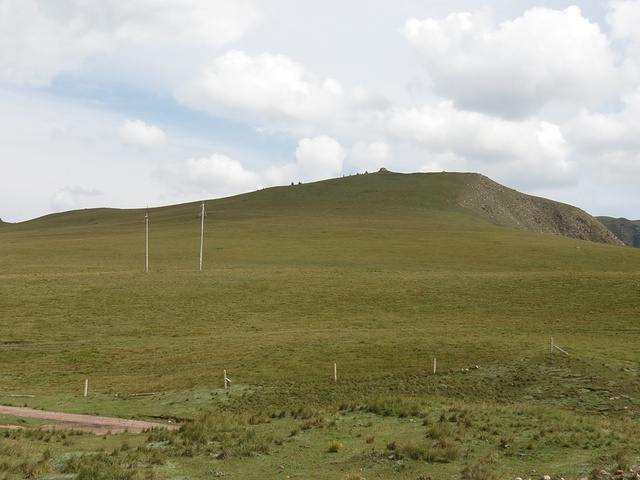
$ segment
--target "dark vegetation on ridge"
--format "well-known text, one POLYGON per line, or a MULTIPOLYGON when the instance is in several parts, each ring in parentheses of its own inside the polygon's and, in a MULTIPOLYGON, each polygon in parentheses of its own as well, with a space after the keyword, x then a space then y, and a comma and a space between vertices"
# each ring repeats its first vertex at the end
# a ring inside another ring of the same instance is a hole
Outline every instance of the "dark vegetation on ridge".
POLYGON ((625 218, 615 218, 604 216, 597 217, 597 219, 606 227, 619 239, 626 245, 631 247, 640 248, 640 220, 629 220, 625 218))
POLYGON ((509 478, 585 478, 632 477, 629 470, 640 463, 640 370, 637 344, 640 333, 640 250, 608 244, 599 224, 575 208, 523 195, 474 174, 376 174, 354 176, 308 184, 273 188, 206 202, 203 269, 199 272, 200 202, 149 209, 149 273, 145 273, 145 210, 90 209, 56 214, 0 228, 0 403, 78 413, 181 422, 182 431, 100 436, 41 431, 37 421, 0 418, 1 423, 29 427, 24 430, 0 430, 0 478, 143 479, 210 478, 401 479, 463 480, 509 478), (549 351, 550 338, 570 355, 549 351), (233 382, 224 390, 223 370, 233 382), (84 380, 89 378, 89 395, 83 396, 84 380))

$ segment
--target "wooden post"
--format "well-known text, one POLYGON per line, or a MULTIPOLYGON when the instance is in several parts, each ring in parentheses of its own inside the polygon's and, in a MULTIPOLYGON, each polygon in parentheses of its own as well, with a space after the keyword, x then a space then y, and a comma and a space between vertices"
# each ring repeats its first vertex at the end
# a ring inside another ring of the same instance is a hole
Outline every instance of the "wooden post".
POLYGON ((434 358, 433 365, 433 372, 435 376, 436 373, 436 358, 434 358))
POLYGON ((88 379, 85 379, 84 393, 84 397, 87 397, 88 391, 88 379))
POLYGON ((550 353, 553 354, 554 348, 554 342, 553 338, 551 338, 550 345, 550 353))
POLYGON ((337 365, 338 364, 334 363, 334 382, 337 382, 337 365))
POLYGON ((201 219, 201 232, 200 251, 199 266, 199 270, 202 271, 203 255, 203 246, 204 224, 205 212, 204 205, 204 201, 202 202, 201 219))
POLYGON ((149 224, 148 207, 147 210, 145 217, 145 231, 146 229, 145 243, 146 247, 145 252, 145 273, 148 273, 149 269, 149 224))
POLYGON ((227 389, 227 381, 228 381, 227 377, 226 370, 223 371, 224 379, 224 388, 227 389))

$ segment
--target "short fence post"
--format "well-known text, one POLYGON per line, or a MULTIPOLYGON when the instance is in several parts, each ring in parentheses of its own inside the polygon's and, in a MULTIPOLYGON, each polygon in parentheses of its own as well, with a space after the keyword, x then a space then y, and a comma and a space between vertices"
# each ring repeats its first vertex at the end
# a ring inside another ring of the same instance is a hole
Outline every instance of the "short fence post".
POLYGON ((88 391, 88 379, 85 379, 84 393, 84 397, 87 397, 88 391))
POLYGON ((554 342, 553 338, 551 338, 550 345, 550 353, 553 354, 554 348, 554 342))
POLYGON ((436 368, 437 364, 436 362, 436 359, 434 356, 433 365, 433 373, 435 376, 436 372, 436 368))
POLYGON ((334 382, 337 382, 337 365, 338 364, 334 363, 334 382))
POLYGON ((228 383, 232 383, 232 381, 227 377, 226 370, 223 370, 224 382, 224 388, 227 389, 227 385, 228 383))

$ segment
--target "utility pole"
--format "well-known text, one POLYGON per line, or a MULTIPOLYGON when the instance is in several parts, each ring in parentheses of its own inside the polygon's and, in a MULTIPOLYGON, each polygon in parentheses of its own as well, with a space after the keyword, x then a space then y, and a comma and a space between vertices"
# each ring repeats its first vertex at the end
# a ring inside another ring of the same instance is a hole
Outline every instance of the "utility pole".
POLYGON ((202 202, 201 219, 201 228, 200 249, 199 270, 202 271, 203 257, 203 249, 204 227, 204 220, 206 216, 204 205, 204 201, 202 202))
POLYGON ((149 224, 148 207, 145 216, 145 222, 146 238, 146 242, 145 267, 145 273, 148 273, 149 267, 149 224))

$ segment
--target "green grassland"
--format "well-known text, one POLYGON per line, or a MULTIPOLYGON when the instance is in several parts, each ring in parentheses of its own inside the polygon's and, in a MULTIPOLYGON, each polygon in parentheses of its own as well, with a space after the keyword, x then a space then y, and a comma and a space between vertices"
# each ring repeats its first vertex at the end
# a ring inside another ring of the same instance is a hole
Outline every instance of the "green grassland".
POLYGON ((106 436, 0 429, 0 478, 13 478, 289 478, 503 478, 553 476, 579 478, 640 463, 640 391, 638 342, 640 331, 640 250, 509 229, 490 223, 456 203, 470 178, 463 174, 372 174, 277 188, 206 202, 204 269, 199 272, 200 224, 198 203, 149 210, 149 273, 145 273, 145 210, 92 209, 53 215, 18 224, 0 224, 0 402, 61 411, 150 419, 189 419, 180 432, 106 436), (571 355, 549 352, 550 337, 571 355), (223 389, 223 369, 234 383, 223 389), (84 379, 89 378, 89 396, 83 397, 84 379), (132 398, 131 394, 154 392, 153 396, 132 398))

